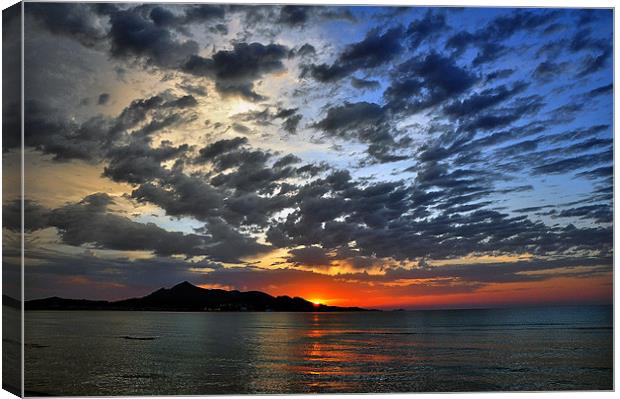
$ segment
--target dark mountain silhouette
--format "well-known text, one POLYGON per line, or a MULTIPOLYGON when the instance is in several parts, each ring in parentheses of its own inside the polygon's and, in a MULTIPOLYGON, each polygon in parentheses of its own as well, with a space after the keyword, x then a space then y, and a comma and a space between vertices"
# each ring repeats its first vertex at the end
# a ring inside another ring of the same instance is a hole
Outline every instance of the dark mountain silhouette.
POLYGON ((285 296, 274 297, 265 293, 257 291, 242 292, 234 290, 230 291, 218 289, 205 289, 195 286, 188 282, 183 282, 169 289, 162 288, 144 297, 110 302, 106 301, 94 301, 82 299, 67 299, 56 297, 26 301, 25 310, 140 310, 163 311, 276 311, 309 312, 364 311, 367 309, 355 307, 342 307, 322 305, 316 305, 302 298, 285 296))
POLYGON ((2 305, 10 307, 21 310, 21 301, 7 295, 3 294, 2 297, 2 305))

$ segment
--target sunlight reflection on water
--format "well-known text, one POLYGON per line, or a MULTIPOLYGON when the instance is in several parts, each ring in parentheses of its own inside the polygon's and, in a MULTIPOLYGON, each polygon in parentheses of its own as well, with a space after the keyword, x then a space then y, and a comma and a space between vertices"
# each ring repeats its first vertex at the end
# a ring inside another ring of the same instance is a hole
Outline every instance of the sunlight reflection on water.
POLYGON ((201 313, 147 312, 26 312, 26 389, 31 392, 68 395, 195 394, 244 393, 359 392, 602 389, 612 389, 612 350, 611 307, 537 309, 354 313, 201 313), (122 339, 128 337, 157 337, 149 340, 122 339))

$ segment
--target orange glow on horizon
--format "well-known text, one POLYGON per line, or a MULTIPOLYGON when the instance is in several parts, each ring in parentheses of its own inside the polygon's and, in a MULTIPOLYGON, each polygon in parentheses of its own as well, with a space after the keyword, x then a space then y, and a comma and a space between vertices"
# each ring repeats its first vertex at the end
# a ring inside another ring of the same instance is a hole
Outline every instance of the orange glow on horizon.
POLYGON ((229 291, 234 289, 235 288, 229 285, 217 284, 209 283, 206 283, 202 284, 198 284, 197 286, 204 289, 214 289, 227 290, 229 291))
POLYGON ((457 286, 443 291, 439 288, 434 294, 432 285, 423 283, 418 285, 398 286, 387 284, 372 284, 334 279, 329 276, 314 275, 309 279, 289 280, 282 284, 272 285, 267 289, 257 286, 247 287, 253 289, 261 290, 275 296, 282 295, 299 296, 315 304, 338 306, 355 306, 367 308, 389 309, 402 308, 408 309, 425 308, 455 308, 558 304, 601 303, 611 303, 613 292, 610 273, 587 278, 579 277, 560 277, 537 281, 513 283, 492 283, 477 289, 457 286))
MULTIPOLYGON (((571 270, 583 271, 582 269, 568 268, 560 278, 539 271, 532 281, 476 283, 452 278, 411 278, 379 279, 365 274, 338 276, 285 269, 258 272, 241 270, 235 280, 214 279, 210 282, 189 281, 203 288, 246 291, 261 291, 274 296, 302 297, 317 306, 323 305, 375 309, 400 309, 461 308, 578 304, 611 304, 613 297, 613 275, 610 271, 586 276, 582 274, 570 275, 571 270)), ((140 287, 140 292, 136 293, 136 288, 108 281, 97 281, 78 274, 55 279, 53 287, 72 291, 76 297, 115 300, 150 294, 153 289, 149 286, 140 287)), ((213 272, 202 274, 208 276, 213 272)), ((48 297, 55 293, 50 291, 48 297)))

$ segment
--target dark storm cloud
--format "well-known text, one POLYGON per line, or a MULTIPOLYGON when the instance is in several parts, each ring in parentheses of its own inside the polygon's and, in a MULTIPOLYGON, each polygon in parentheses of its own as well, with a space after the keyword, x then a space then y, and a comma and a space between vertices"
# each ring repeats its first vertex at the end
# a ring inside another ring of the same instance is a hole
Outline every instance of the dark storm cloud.
MULTIPOLYGON (((6 94, 2 107, 2 147, 3 153, 9 152, 13 149, 21 147, 22 143, 21 133, 22 123, 22 102, 8 99, 6 94)), ((16 94, 20 93, 21 88, 15 87, 11 89, 7 88, 8 82, 4 86, 6 91, 4 93, 12 93, 16 94)), ((15 66, 14 70, 18 70, 22 67, 15 66)), ((9 66, 5 65, 6 70, 8 70, 9 66)), ((21 61, 18 62, 21 66, 21 61)), ((17 95, 18 98, 22 96, 17 95)))
POLYGON ((612 54, 612 47, 610 46, 593 55, 589 55, 583 58, 580 70, 576 76, 583 77, 603 69, 607 63, 612 54))
MULTIPOLYGON (((182 40, 174 31, 191 36, 187 28, 192 24, 218 21, 224 18, 227 6, 206 4, 176 7, 156 6, 145 4, 127 8, 120 7, 115 4, 28 4, 26 13, 36 18, 52 33, 66 36, 76 39, 85 46, 108 50, 114 58, 144 61, 146 65, 167 68, 177 68, 191 55, 198 54, 199 46, 194 40, 182 40)), ((227 27, 223 25, 219 31, 227 27)))
POLYGON ((32 100, 27 100, 24 105, 26 113, 24 124, 25 145, 36 149, 45 154, 52 154, 57 161, 64 161, 75 159, 92 161, 104 159, 108 151, 113 151, 117 146, 114 142, 120 139, 127 139, 131 136, 135 137, 148 136, 165 128, 181 122, 185 120, 184 113, 197 105, 195 98, 191 96, 175 97, 168 95, 156 95, 148 98, 134 100, 115 117, 94 116, 80 124, 74 122, 61 110, 50 108, 40 101, 32 100))
POLYGON ((347 278, 379 282, 387 282, 397 280, 433 279, 444 278, 457 279, 461 282, 496 283, 535 281, 540 281, 565 275, 587 275, 611 272, 612 261, 610 257, 580 257, 576 258, 565 258, 554 260, 538 259, 500 263, 447 265, 439 267, 425 266, 410 269, 400 268, 388 269, 384 276, 374 278, 361 274, 354 274, 346 275, 347 278), (580 273, 578 268, 586 267, 586 270, 580 273), (557 273, 547 273, 553 270, 557 273))
POLYGON ((150 112, 160 110, 168 110, 192 108, 196 106, 197 102, 193 96, 189 95, 176 98, 167 98, 160 94, 146 98, 137 99, 132 101, 128 106, 124 108, 116 118, 115 123, 115 129, 120 130, 124 130, 131 128, 144 121, 150 112))
POLYGON ((276 161, 273 166, 276 168, 286 167, 287 166, 300 163, 302 160, 298 157, 292 154, 289 154, 285 156, 276 161))
POLYGON ((157 7, 152 8, 149 14, 151 20, 158 26, 171 26, 177 23, 178 17, 173 13, 169 10, 165 8, 160 6, 155 6, 157 7))
POLYGON ((72 122, 57 110, 51 108, 39 101, 27 100, 24 105, 25 114, 24 123, 24 132, 25 146, 34 148, 45 154, 52 154, 57 161, 64 161, 74 159, 90 160, 99 156, 102 150, 101 143, 105 140, 109 127, 109 123, 101 118, 95 117, 81 125, 72 122))
POLYGON ((161 167, 162 162, 178 158, 188 150, 189 146, 184 144, 177 147, 171 146, 169 142, 162 142, 160 146, 156 148, 152 148, 148 140, 135 141, 126 146, 120 147, 116 147, 108 151, 108 165, 104 167, 103 176, 107 177, 115 181, 127 182, 133 184, 144 183, 157 178, 162 178, 169 172, 161 167))
POLYGON ((46 227, 55 227, 58 231, 63 243, 74 246, 91 245, 97 248, 127 251, 139 250, 152 251, 159 256, 184 255, 189 256, 204 256, 217 261, 239 263, 241 258, 270 251, 270 247, 256 242, 253 238, 245 235, 232 228, 218 218, 207 218, 205 226, 201 231, 204 235, 168 231, 152 223, 139 223, 110 211, 109 207, 114 204, 113 198, 103 192, 86 196, 82 201, 54 209, 46 210, 35 204, 29 204, 30 208, 38 210, 35 215, 41 216, 36 224, 30 225, 29 230, 46 227))
POLYGON ((194 107, 198 104, 196 100, 192 95, 186 95, 163 103, 162 106, 165 108, 189 108, 194 107))
POLYGON ((357 103, 346 103, 341 106, 330 108, 323 120, 317 122, 316 127, 332 133, 343 132, 339 134, 341 135, 351 131, 356 130, 365 126, 374 124, 381 121, 384 117, 384 111, 382 107, 377 104, 365 102, 359 102, 357 103))
POLYGON ((298 266, 310 266, 327 268, 331 266, 332 259, 321 247, 310 246, 312 247, 306 247, 288 250, 290 255, 286 260, 298 266))
POLYGON ((483 64, 491 62, 499 58, 511 50, 506 46, 501 44, 490 42, 486 42, 488 43, 481 44, 477 55, 472 62, 472 65, 477 67, 483 64))
POLYGON ((607 85, 601 86, 591 90, 587 93, 587 96, 591 97, 595 97, 610 94, 613 92, 613 84, 609 84, 607 85))
MULTIPOLYGON (((233 118, 240 121, 252 123, 259 126, 266 126, 273 125, 275 120, 282 120, 281 129, 290 134, 296 133, 298 125, 303 117, 298 111, 298 108, 279 108, 274 112, 270 109, 272 108, 268 107, 260 111, 250 111, 234 115, 233 118)), ((250 131, 241 131, 234 129, 241 133, 246 133, 250 131)))
MULTIPOLYGON (((612 142, 610 138, 597 137, 608 129, 606 125, 600 125, 587 128, 564 131, 554 134, 543 135, 512 143, 504 147, 494 149, 488 165, 493 165, 498 170, 510 171, 514 172, 528 170, 532 175, 549 174, 563 174, 572 173, 585 168, 594 167, 600 164, 611 162, 610 154, 612 142), (595 154, 591 152, 606 148, 610 150, 595 154)), ((580 173, 575 176, 585 176, 580 173)), ((496 140, 493 144, 499 144, 496 140)))
MULTIPOLYGON (((392 257, 396 259, 414 259, 425 256, 446 257, 464 255, 474 252, 491 250, 509 253, 523 251, 542 254, 572 250, 576 248, 604 250, 611 248, 605 238, 608 231, 604 229, 550 228, 541 223, 534 223, 524 218, 511 218, 502 213, 471 208, 474 212, 468 215, 455 213, 429 218, 424 209, 431 204, 468 204, 480 192, 484 193, 488 173, 472 171, 450 172, 445 168, 429 167, 416 178, 417 191, 412 191, 400 182, 372 184, 361 188, 346 172, 336 172, 298 188, 290 200, 262 198, 253 193, 273 180, 271 174, 263 175, 268 167, 260 168, 269 158, 259 151, 242 148, 247 142, 237 139, 209 146, 203 153, 214 165, 223 168, 241 164, 239 174, 215 179, 221 187, 235 188, 236 194, 226 199, 202 179, 177 172, 168 174, 158 185, 151 183, 141 184, 132 195, 136 200, 151 202, 165 209, 167 214, 182 216, 191 215, 207 222, 205 229, 220 245, 209 246, 208 255, 214 259, 231 259, 238 254, 230 243, 246 248, 248 254, 263 248, 246 237, 240 235, 227 223, 267 225, 268 215, 286 207, 296 209, 283 223, 269 224, 267 238, 273 245, 284 247, 301 245, 309 247, 320 246, 327 249, 342 250, 347 243, 355 242, 360 257, 392 257), (422 198, 431 192, 432 187, 442 187, 441 197, 428 202, 422 198), (250 166, 251 175, 242 167, 247 161, 250 166), (425 220, 417 219, 424 214, 425 220)), ((297 162, 293 157, 283 157, 272 166, 276 172, 297 162)), ((117 245, 103 236, 97 241, 102 245, 117 245)), ((163 248, 153 249, 166 254, 163 248)), ((291 171, 277 177, 289 176, 291 171)), ((85 205, 93 206, 89 199, 85 205)))
POLYGON ((412 47, 418 47, 426 40, 445 32, 448 28, 444 14, 440 13, 435 13, 429 9, 424 17, 420 19, 412 21, 408 27, 406 33, 412 47))
POLYGON ((368 145, 367 150, 369 156, 374 160, 380 162, 391 162, 405 158, 394 153, 394 150, 406 146, 409 142, 407 138, 396 138, 397 133, 393 127, 387 109, 374 103, 362 102, 346 103, 342 105, 329 108, 325 117, 312 126, 328 136, 348 140, 355 140, 368 145))
POLYGON ((216 19, 221 19, 225 16, 226 12, 226 6, 222 5, 212 4, 201 4, 197 5, 192 5, 186 8, 183 20, 184 23, 200 23, 210 21, 216 19))
POLYGON ((238 95, 252 101, 258 101, 265 98, 253 90, 254 82, 267 74, 283 70, 284 66, 282 61, 286 58, 288 50, 285 46, 274 44, 264 45, 260 43, 236 43, 232 50, 223 50, 216 53, 210 58, 204 58, 194 54, 184 63, 182 70, 192 75, 208 77, 215 80, 217 90, 224 95, 238 95))
POLYGON ((446 42, 446 48, 453 50, 455 54, 460 55, 471 46, 478 46, 478 54, 473 63, 475 66, 495 60, 500 56, 506 53, 508 49, 501 43, 519 32, 530 31, 549 23, 557 16, 557 12, 552 11, 544 13, 518 10, 507 15, 502 15, 491 21, 481 28, 473 32, 465 31, 458 32, 450 37, 446 42))
POLYGON ((291 134, 292 134, 296 133, 297 129, 298 126, 302 118, 302 115, 298 114, 294 114, 296 115, 291 116, 284 120, 282 124, 282 129, 291 134))
POLYGON ((213 176, 210 183, 217 187, 222 187, 233 188, 238 191, 245 192, 255 192, 259 194, 264 194, 271 193, 279 186, 278 182, 295 176, 296 172, 294 168, 287 166, 280 168, 273 168, 266 164, 267 159, 272 157, 270 154, 266 154, 259 151, 245 151, 234 154, 230 154, 223 158, 216 160, 215 166, 223 172, 213 176), (228 172, 224 172, 227 168, 222 166, 223 162, 231 166, 237 166, 237 170, 228 172))
POLYGON ((199 156, 195 159, 198 161, 209 161, 222 154, 236 149, 243 145, 248 144, 248 139, 244 137, 237 137, 230 139, 220 140, 216 142, 212 143, 205 147, 199 150, 199 156))
POLYGON ((458 65, 455 60, 435 52, 431 52, 423 58, 415 57, 399 65, 392 74, 393 78, 391 84, 383 94, 388 103, 388 107, 399 111, 416 112, 438 104, 446 100, 451 99, 461 94, 471 87, 479 78, 472 72, 458 65))
POLYGON ((199 177, 185 175, 179 171, 171 171, 160 181, 147 182, 140 185, 131 192, 131 197, 139 202, 154 204, 165 210, 168 216, 191 216, 199 220, 204 221, 211 217, 220 216, 223 203, 223 194, 199 177))
POLYGON ((588 220, 593 220, 598 223, 612 223, 613 219, 613 211, 608 204, 597 204, 595 205, 589 205, 568 209, 563 210, 558 213, 556 217, 565 218, 576 218, 588 220))
POLYGON ((237 150, 229 151, 218 156, 212 159, 211 162, 215 168, 215 171, 220 172, 239 167, 245 167, 249 169, 262 166, 272 157, 271 153, 266 151, 242 148, 237 150))
MULTIPOLYGON (((592 154, 593 151, 610 147, 611 143, 610 139, 597 136, 606 131, 607 127, 603 125, 590 127, 585 129, 574 129, 552 134, 542 134, 547 128, 543 125, 533 128, 523 129, 515 128, 497 132, 465 144, 461 143, 456 147, 453 145, 424 149, 420 156, 424 158, 435 159, 445 159, 458 155, 456 162, 460 164, 459 158, 465 161, 464 165, 472 162, 491 167, 501 173, 517 173, 524 172, 535 175, 550 173, 555 174, 562 174, 571 173, 583 168, 605 163, 605 158, 609 153, 592 154), (470 151, 478 153, 488 147, 484 156, 468 157, 463 158, 466 153, 470 151), (507 141, 511 142, 502 148, 496 146, 507 141)), ((552 126, 557 123, 552 121, 552 126)))
POLYGON ((478 129, 483 130, 491 130, 503 127, 534 113, 538 111, 545 105, 540 96, 532 96, 519 98, 509 105, 509 106, 481 114, 470 120, 465 124, 464 128, 470 131, 474 131, 478 129))
POLYGON ((592 35, 592 29, 587 27, 576 32, 573 36, 571 41, 569 45, 569 50, 573 52, 578 52, 588 50, 598 50, 602 51, 606 50, 609 46, 609 44, 606 40, 594 38, 592 35))
POLYGON ((274 30, 279 31, 282 27, 289 28, 303 28, 312 24, 316 24, 330 20, 337 20, 355 22, 356 19, 350 10, 345 8, 340 7, 295 5, 286 5, 278 7, 263 5, 248 5, 236 4, 229 7, 234 12, 240 13, 244 18, 245 25, 250 28, 261 29, 267 32, 274 30))
POLYGON ((587 52, 588 53, 582 60, 578 76, 582 77, 600 70, 606 65, 607 61, 612 55, 612 45, 605 39, 593 37, 592 29, 588 27, 585 27, 574 34, 568 48, 573 53, 587 52))
POLYGON ((206 251, 209 258, 215 261, 234 263, 240 263, 241 259, 251 256, 267 253, 274 249, 271 246, 258 243, 256 239, 240 232, 220 218, 209 218, 205 224, 204 231, 210 238, 210 242, 206 251))
POLYGON ((110 51, 112 56, 118 58, 144 58, 148 64, 169 68, 178 66, 185 59, 198 52, 198 44, 192 40, 181 41, 174 37, 170 31, 157 25, 149 18, 130 9, 116 11, 110 15, 110 30, 109 34, 111 47, 110 51))
POLYGON ((278 22, 290 26, 301 25, 305 24, 308 20, 310 7, 304 6, 286 5, 281 8, 279 17, 278 22))
POLYGON ((188 175, 182 171, 182 162, 177 158, 176 165, 171 169, 162 168, 161 162, 176 157, 187 150, 186 145, 177 148, 164 143, 158 148, 141 146, 127 147, 118 159, 112 159, 105 174, 117 180, 137 185, 131 194, 132 198, 139 202, 154 204, 164 209, 169 216, 189 216, 201 221, 214 223, 214 218, 222 218, 232 229, 242 226, 266 226, 273 215, 292 204, 289 196, 279 195, 296 188, 285 181, 291 178, 308 178, 318 173, 317 166, 310 164, 299 165, 301 160, 292 154, 277 156, 270 152, 249 148, 247 139, 238 137, 214 142, 200 149, 197 156, 188 162, 198 165, 209 165, 209 173, 188 175))
POLYGON ((141 224, 122 216, 107 212, 107 207, 113 203, 113 199, 106 194, 101 193, 88 196, 78 203, 68 205, 49 211, 49 225, 57 228, 64 243, 77 246, 91 243, 100 248, 120 250, 151 250, 160 255, 185 254, 189 256, 205 254, 206 242, 205 238, 194 234, 186 235, 175 232, 169 232, 153 224, 141 224))
POLYGON ((606 163, 612 161, 612 150, 592 154, 588 154, 562 159, 539 166, 535 167, 533 172, 536 174, 557 174, 564 173, 588 167, 596 166, 602 163, 606 163))
POLYGON ((610 125, 602 124, 596 124, 598 125, 593 125, 586 128, 579 128, 566 131, 559 134, 551 135, 544 139, 554 143, 573 141, 580 141, 585 139, 589 139, 596 136, 609 131, 610 125))
MULTIPOLYGON (((31 200, 25 199, 23 203, 23 208, 24 220, 23 231, 27 233, 44 228, 48 226, 48 211, 46 208, 31 200)), ((22 204, 21 199, 3 203, 2 214, 2 227, 15 232, 21 232, 22 228, 22 204)))
POLYGON ((291 50, 293 51, 292 55, 297 57, 301 57, 301 58, 314 56, 316 54, 316 50, 315 47, 310 44, 306 43, 297 49, 295 50, 291 50))
POLYGON ((560 63, 547 60, 540 63, 533 72, 533 76, 543 82, 548 82, 556 78, 560 75, 566 72, 570 65, 568 62, 560 62, 560 63))
POLYGON ((154 6, 146 4, 134 8, 134 10, 140 10, 146 15, 158 26, 176 30, 181 33, 187 36, 192 35, 188 29, 189 25, 194 24, 208 24, 210 32, 223 33, 227 31, 227 25, 219 23, 226 15, 226 5, 206 4, 185 6, 181 6, 181 10, 173 5, 163 6, 154 6), (172 8, 177 12, 171 12, 172 8))
POLYGON ((578 173, 577 176, 582 177, 588 178, 589 179, 608 178, 613 176, 613 166, 604 166, 606 167, 601 167, 588 171, 578 173))
POLYGON ((345 48, 332 65, 322 64, 318 65, 314 64, 308 66, 302 74, 308 73, 316 80, 324 83, 337 81, 347 76, 356 71, 375 68, 385 64, 395 58, 402 50, 401 42, 405 30, 401 27, 394 27, 382 33, 377 29, 369 31, 366 36, 362 41, 349 45, 345 48))
POLYGON ((445 167, 434 166, 435 170, 428 168, 415 179, 416 190, 399 183, 379 183, 360 188, 347 173, 334 173, 323 179, 319 179, 301 188, 294 199, 300 208, 288 215, 285 221, 270 226, 267 232, 268 240, 276 246, 320 246, 326 250, 339 250, 353 241, 360 255, 373 256, 380 258, 390 257, 399 260, 432 256, 437 258, 458 256, 490 250, 505 253, 531 252, 541 255, 590 248, 605 254, 612 248, 608 228, 579 229, 573 226, 563 227, 550 227, 540 222, 533 222, 524 217, 511 217, 507 214, 476 207, 476 201, 489 195, 489 185, 493 173, 481 171, 463 171, 451 172, 445 167), (444 209, 440 214, 431 218, 428 209, 444 209), (433 187, 442 188, 438 192, 433 187))
POLYGON ((85 4, 58 3, 54 4, 46 3, 30 3, 25 5, 25 13, 32 16, 42 23, 48 30, 54 34, 66 36, 73 38, 88 47, 93 47, 101 45, 105 40, 107 33, 105 26, 104 21, 100 20, 100 14, 104 14, 105 9, 101 5, 85 4))
POLYGON ((482 91, 462 100, 452 102, 444 108, 444 112, 449 116, 457 118, 474 115, 486 109, 497 105, 509 99, 527 88, 528 84, 519 80, 510 87, 503 85, 488 89, 482 91))

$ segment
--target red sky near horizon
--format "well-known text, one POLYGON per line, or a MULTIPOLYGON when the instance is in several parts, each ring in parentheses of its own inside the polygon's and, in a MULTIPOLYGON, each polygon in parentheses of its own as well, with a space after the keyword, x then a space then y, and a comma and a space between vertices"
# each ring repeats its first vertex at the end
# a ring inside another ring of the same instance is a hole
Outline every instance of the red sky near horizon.
MULTIPOLYGON (((419 308, 445 308, 535 305, 607 304, 613 302, 613 287, 610 283, 610 275, 585 278, 553 278, 549 280, 525 283, 492 284, 470 292, 415 295, 415 289, 411 289, 411 294, 405 294, 403 289, 398 290, 382 287, 369 287, 365 284, 334 281, 330 282, 324 280, 312 282, 302 280, 286 282, 276 287, 261 287, 250 282, 244 288, 263 291, 275 296, 284 295, 299 296, 312 301, 335 306, 356 306, 381 309, 398 308, 414 309, 419 308)), ((233 288, 224 286, 214 286, 207 283, 200 285, 204 288, 233 288)))
MULTIPOLYGON (((610 304, 613 300, 613 277, 611 273, 602 273, 596 276, 580 277, 555 277, 539 281, 503 283, 495 283, 467 287, 455 285, 447 287, 433 287, 432 283, 422 282, 412 285, 405 282, 396 284, 390 282, 383 284, 346 280, 337 276, 293 270, 282 272, 276 269, 254 279, 245 273, 239 277, 244 279, 243 283, 234 283, 224 284, 204 282, 198 277, 187 280, 203 288, 236 289, 243 291, 257 290, 276 296, 285 295, 302 297, 313 302, 339 306, 356 306, 368 308, 389 309, 401 308, 410 309, 497 307, 510 306, 600 304, 610 304)), ((96 282, 86 278, 75 276, 70 278, 54 279, 56 283, 49 285, 49 292, 41 291, 38 297, 57 295, 59 291, 71 292, 69 297, 76 298, 102 299, 115 300, 146 295, 161 287, 149 286, 128 286, 116 283, 96 282)), ((163 285, 169 287, 175 284, 163 285)))

